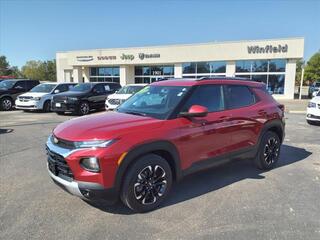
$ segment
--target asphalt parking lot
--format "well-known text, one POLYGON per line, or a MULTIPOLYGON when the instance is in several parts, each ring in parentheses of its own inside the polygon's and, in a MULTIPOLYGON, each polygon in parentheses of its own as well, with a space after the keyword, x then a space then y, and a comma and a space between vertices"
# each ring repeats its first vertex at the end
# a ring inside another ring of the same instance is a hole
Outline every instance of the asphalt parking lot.
POLYGON ((47 173, 44 145, 48 135, 57 124, 74 116, 58 116, 54 113, 27 113, 20 111, 0 112, 0 239, 151 239, 258 239, 320 239, 320 126, 310 126, 305 121, 305 114, 287 114, 287 121, 286 135, 278 167, 268 172, 256 170, 249 161, 236 162, 190 176, 174 186, 169 198, 161 208, 147 214, 134 214, 120 204, 109 206, 102 204, 91 205, 74 196, 69 195, 51 181, 47 173))

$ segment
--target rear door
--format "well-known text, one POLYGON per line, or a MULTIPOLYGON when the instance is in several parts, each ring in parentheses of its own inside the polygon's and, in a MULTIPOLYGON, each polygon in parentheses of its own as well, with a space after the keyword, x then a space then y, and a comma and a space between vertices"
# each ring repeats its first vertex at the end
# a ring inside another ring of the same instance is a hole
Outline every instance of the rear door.
POLYGON ((230 125, 229 129, 231 138, 231 147, 232 151, 245 150, 250 148, 254 146, 257 140, 258 133, 262 124, 257 120, 258 114, 260 114, 255 106, 258 100, 254 94, 249 87, 242 85, 224 85, 224 93, 226 101, 226 107, 230 117, 230 125))
POLYGON ((88 98, 91 105, 93 107, 97 108, 104 107, 105 100, 107 96, 107 92, 104 84, 102 82, 101 84, 97 84, 93 87, 92 91, 92 95, 88 98))

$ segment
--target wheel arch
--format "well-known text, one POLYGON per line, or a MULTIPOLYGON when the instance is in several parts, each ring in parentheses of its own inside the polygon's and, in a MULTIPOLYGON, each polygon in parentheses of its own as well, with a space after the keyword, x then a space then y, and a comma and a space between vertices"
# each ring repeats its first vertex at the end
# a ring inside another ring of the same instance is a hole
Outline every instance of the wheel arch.
POLYGON ((180 161, 179 153, 174 144, 168 141, 157 141, 146 143, 136 146, 129 151, 121 163, 117 171, 115 181, 115 186, 118 192, 120 190, 123 182, 123 178, 125 174, 129 168, 134 162, 138 158, 147 154, 156 154, 166 159, 172 170, 173 177, 175 181, 179 181, 182 177, 180 161))
POLYGON ((262 139, 262 136, 268 131, 270 131, 275 132, 278 136, 281 142, 283 142, 285 135, 285 127, 283 122, 279 119, 274 119, 276 120, 267 121, 269 122, 265 123, 262 129, 259 139, 259 145, 262 139))

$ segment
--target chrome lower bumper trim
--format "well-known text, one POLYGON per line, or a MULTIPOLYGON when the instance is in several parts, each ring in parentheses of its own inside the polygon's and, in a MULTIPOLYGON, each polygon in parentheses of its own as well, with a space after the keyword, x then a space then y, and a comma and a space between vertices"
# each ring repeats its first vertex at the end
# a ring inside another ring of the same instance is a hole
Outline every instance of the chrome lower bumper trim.
POLYGON ((63 179, 59 177, 54 175, 49 169, 48 167, 47 169, 49 174, 51 178, 60 184, 64 186, 67 191, 73 195, 75 195, 79 197, 84 198, 84 197, 80 191, 79 187, 77 182, 74 181, 70 182, 63 179))

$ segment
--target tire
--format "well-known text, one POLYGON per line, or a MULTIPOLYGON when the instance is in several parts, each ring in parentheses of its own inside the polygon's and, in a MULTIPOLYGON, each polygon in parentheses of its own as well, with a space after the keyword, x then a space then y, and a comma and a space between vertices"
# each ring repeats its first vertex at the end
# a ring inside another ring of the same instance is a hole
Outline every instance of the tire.
POLYGON ((81 102, 79 105, 78 111, 78 115, 87 115, 90 111, 90 107, 88 102, 81 102))
POLYGON ((8 97, 5 97, 1 99, 0 102, 0 109, 4 111, 8 111, 12 110, 13 105, 13 101, 12 99, 8 97))
POLYGON ((137 159, 134 163, 128 170, 125 175, 120 195, 122 202, 131 209, 136 212, 147 212, 152 210, 158 207, 163 201, 167 196, 170 191, 172 184, 172 172, 170 167, 167 161, 163 158, 158 155, 154 154, 148 154, 137 159))
POLYGON ((259 147, 257 156, 255 159, 255 163, 258 168, 264 170, 269 170, 273 168, 277 163, 279 159, 280 154, 281 142, 278 135, 274 132, 271 131, 267 131, 263 136, 259 147))
POLYGON ((43 112, 51 112, 51 104, 50 100, 49 100, 45 101, 45 102, 43 106, 43 112))

